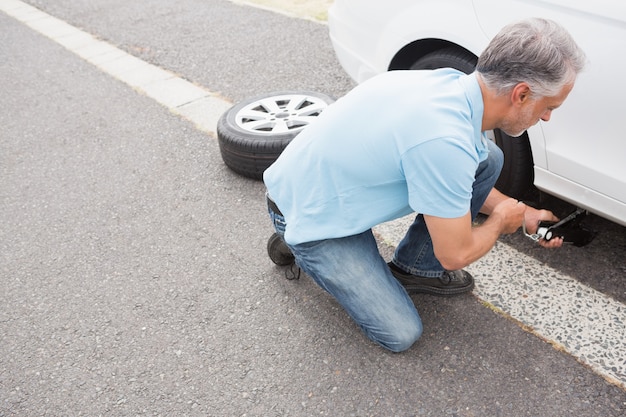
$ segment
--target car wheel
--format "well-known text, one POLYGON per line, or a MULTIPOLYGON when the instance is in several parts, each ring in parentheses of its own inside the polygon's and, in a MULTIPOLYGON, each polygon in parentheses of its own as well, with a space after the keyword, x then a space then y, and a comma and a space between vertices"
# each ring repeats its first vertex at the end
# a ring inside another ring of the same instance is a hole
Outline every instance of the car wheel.
MULTIPOLYGON (((487 136, 497 144, 503 151, 505 158, 503 167, 495 188, 507 195, 514 198, 521 199, 525 197, 532 188, 534 179, 532 154, 528 135, 525 131, 522 136, 515 138, 508 135, 497 128, 491 132, 487 132, 487 136)), ((453 68, 469 74, 474 71, 477 59, 474 55, 467 51, 455 48, 446 48, 429 53, 418 60, 409 68, 414 70, 435 69, 446 67, 453 68)))
POLYGON ((255 179, 262 179, 263 172, 276 160, 290 141, 304 128, 318 117, 326 107, 335 100, 324 94, 313 92, 277 92, 245 100, 233 106, 222 115, 218 121, 217 128, 218 143, 223 161, 231 169, 241 175, 255 179))

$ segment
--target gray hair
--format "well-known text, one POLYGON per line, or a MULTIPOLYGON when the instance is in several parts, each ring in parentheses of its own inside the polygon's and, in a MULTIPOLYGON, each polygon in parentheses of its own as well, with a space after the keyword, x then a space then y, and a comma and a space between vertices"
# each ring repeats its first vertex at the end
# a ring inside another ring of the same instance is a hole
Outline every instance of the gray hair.
POLYGON ((476 70, 488 88, 494 90, 499 94, 505 94, 520 82, 529 83, 532 97, 548 97, 557 95, 565 85, 574 82, 577 75, 583 70, 587 60, 585 54, 566 30, 554 21, 538 18, 531 18, 505 27, 494 37, 478 59, 476 70))

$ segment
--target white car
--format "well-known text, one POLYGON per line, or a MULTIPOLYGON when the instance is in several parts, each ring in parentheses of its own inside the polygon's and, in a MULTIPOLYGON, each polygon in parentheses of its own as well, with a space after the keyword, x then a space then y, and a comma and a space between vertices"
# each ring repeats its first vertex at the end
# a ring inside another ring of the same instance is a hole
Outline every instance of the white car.
POLYGON ((335 0, 329 11, 329 30, 332 43, 341 65, 356 82, 360 83, 377 74, 391 70, 451 67, 467 72, 473 71, 477 58, 493 36, 506 24, 531 16, 549 18, 565 26, 587 54, 589 62, 564 105, 554 112, 549 122, 541 122, 531 128, 521 138, 511 138, 498 131, 493 132, 493 139, 505 152, 505 165, 497 186, 504 193, 520 198, 533 184, 539 189, 622 225, 626 225, 626 132, 621 123, 626 93, 626 2, 611 0, 546 0, 542 1, 518 0, 335 0))

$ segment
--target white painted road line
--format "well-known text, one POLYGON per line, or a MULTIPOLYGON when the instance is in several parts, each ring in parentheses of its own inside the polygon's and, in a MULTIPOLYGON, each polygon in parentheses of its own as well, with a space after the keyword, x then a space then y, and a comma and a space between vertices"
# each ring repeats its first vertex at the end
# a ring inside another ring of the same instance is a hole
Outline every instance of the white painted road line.
MULTIPOLYGON (((527 329, 557 347, 569 353, 611 382, 626 389, 626 306, 548 267, 504 244, 499 243, 488 255, 468 268, 476 280, 475 295, 487 305, 518 321, 527 329)), ((215 135, 217 120, 233 104, 213 93, 174 74, 145 62, 62 21, 18 0, 0 0, 0 10, 60 44, 107 73, 167 107, 171 111, 192 122, 202 131, 215 135)), ((375 232, 392 246, 396 246, 412 219, 406 218, 376 227, 375 232)))
POLYGON ((215 94, 172 73, 141 60, 83 31, 18 0, 0 0, 0 10, 45 36, 53 40, 110 75, 127 84, 139 92, 155 100, 176 114, 192 122, 198 129, 215 136, 218 118, 233 104, 215 94))

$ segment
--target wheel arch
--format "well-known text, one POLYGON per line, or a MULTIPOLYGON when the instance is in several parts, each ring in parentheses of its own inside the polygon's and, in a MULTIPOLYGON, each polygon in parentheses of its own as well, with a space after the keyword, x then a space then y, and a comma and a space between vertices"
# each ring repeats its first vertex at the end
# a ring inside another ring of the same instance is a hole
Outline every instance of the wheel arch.
POLYGON ((476 15, 472 1, 458 0, 440 0, 436 2, 431 2, 426 10, 422 1, 412 2, 408 0, 403 0, 406 6, 399 11, 390 12, 389 17, 377 31, 375 67, 390 70, 409 69, 411 59, 416 60, 427 54, 439 49, 454 47, 468 51, 477 56, 486 46, 490 40, 484 32, 476 15))
POLYGON ((440 39, 431 38, 427 39, 421 39, 410 43, 403 47, 394 55, 389 64, 388 71, 409 69, 411 65, 421 58, 432 52, 448 48, 453 48, 470 53, 476 56, 475 53, 455 43, 440 39))

